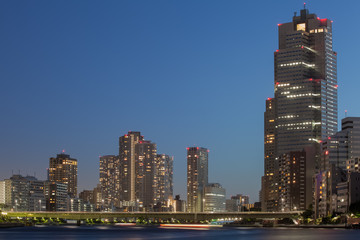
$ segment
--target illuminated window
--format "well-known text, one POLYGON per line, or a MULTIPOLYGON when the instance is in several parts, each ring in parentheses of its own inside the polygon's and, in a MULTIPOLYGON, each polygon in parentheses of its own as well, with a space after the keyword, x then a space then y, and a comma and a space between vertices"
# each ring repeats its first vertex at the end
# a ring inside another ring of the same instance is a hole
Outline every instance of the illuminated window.
POLYGON ((301 24, 297 24, 297 31, 305 31, 306 27, 306 24, 304 23, 299 23, 301 24))

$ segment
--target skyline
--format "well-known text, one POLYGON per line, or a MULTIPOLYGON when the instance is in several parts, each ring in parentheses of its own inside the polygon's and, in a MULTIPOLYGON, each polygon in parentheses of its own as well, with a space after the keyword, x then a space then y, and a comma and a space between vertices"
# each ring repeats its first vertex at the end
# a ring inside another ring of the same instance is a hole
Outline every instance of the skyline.
MULTIPOLYGON (((277 24, 287 21, 302 8, 302 1, 290 4, 282 0, 277 12, 255 9, 258 3, 244 3, 211 1, 205 6, 197 2, 189 10, 186 3, 160 2, 153 4, 142 2, 141 6, 128 2, 108 2, 106 6, 97 6, 94 1, 85 6, 77 3, 44 3, 40 7, 33 3, 24 3, 15 8, 16 3, 4 3, 13 10, 20 10, 14 15, 1 8, 1 14, 8 24, 0 23, 1 31, 11 33, 0 41, 4 48, 0 68, 6 81, 3 86, 1 95, 2 109, 1 159, 12 163, 2 167, 0 171, 2 178, 10 177, 11 170, 35 174, 41 179, 45 179, 49 159, 63 150, 79 161, 79 191, 95 187, 99 179, 99 155, 117 154, 117 137, 131 130, 140 131, 150 140, 158 144, 158 152, 174 156, 174 194, 180 194, 183 200, 186 195, 186 148, 194 145, 209 148, 209 182, 220 182, 227 190, 228 196, 242 193, 250 195, 251 201, 257 201, 263 167, 263 114, 265 110, 264 99, 272 96, 273 86, 273 53, 277 48, 277 24), (130 35, 124 40, 122 35, 112 33, 116 25, 103 29, 106 24, 118 19, 125 21, 121 29, 130 35), (120 12, 126 16, 116 16, 116 7, 125 7, 131 13, 120 12), (249 26, 244 25, 251 12, 255 12, 257 16, 249 26), (53 16, 45 11, 57 7, 61 9, 53 16), (117 45, 116 39, 130 47, 130 51, 117 45), (61 32, 51 31, 49 24, 55 24, 61 32), (108 19, 92 18, 91 12, 108 19), (141 96, 133 96, 135 86, 141 96), (90 22, 91 29, 81 29, 87 25, 86 21, 90 22), (248 12, 237 11, 245 5, 248 12), (69 33, 73 38, 63 36, 59 33, 69 33), (260 35, 266 35, 266 41, 260 41, 260 35), (143 107, 148 98, 150 107, 143 107), (67 19, 63 19, 61 13, 67 13, 67 19), (236 178, 240 185, 231 184, 236 178), (97 32, 106 34, 96 38, 97 32), (143 37, 148 37, 148 41, 139 41, 143 37), (150 15, 148 8, 157 13, 150 15), (265 87, 258 90, 259 82, 265 87), (122 110, 124 103, 131 105, 122 110), (154 82, 144 81, 145 76, 154 82), (164 16, 171 20, 162 21, 164 16), (86 37, 93 37, 86 43, 86 37), (131 102, 121 100, 132 98, 131 102), (141 83, 131 83, 128 79, 141 83), (100 65, 105 58, 106 64, 100 65), (135 12, 140 16, 132 16, 135 12)), ((355 22, 355 10, 359 3, 354 2, 350 10, 341 5, 334 6, 335 1, 328 1, 326 6, 315 1, 308 4, 306 8, 322 17, 328 17, 334 21, 334 48, 338 53, 339 97, 339 119, 344 118, 344 110, 348 109, 348 116, 360 116, 360 111, 353 102, 359 83, 353 80, 356 75, 356 65, 350 62, 360 49, 356 44, 357 35, 349 27, 349 22, 355 22)), ((274 3, 262 3, 265 9, 275 8, 274 3)))

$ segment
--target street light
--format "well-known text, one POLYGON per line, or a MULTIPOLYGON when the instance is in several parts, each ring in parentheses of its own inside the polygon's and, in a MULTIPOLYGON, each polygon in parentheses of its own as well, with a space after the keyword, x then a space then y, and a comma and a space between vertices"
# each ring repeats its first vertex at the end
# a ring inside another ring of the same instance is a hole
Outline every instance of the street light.
POLYGON ((205 197, 203 200, 203 212, 205 212, 205 197))

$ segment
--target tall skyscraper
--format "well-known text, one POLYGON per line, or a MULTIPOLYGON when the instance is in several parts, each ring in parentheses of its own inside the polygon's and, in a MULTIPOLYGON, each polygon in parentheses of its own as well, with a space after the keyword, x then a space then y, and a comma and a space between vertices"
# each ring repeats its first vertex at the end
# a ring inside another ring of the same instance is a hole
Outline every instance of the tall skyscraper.
POLYGON ((119 150, 120 170, 121 168, 120 175, 120 180, 121 186, 120 199, 123 201, 131 202, 135 203, 136 199, 135 192, 136 174, 136 170, 135 165, 136 165, 135 158, 135 145, 144 139, 140 132, 131 131, 119 138, 119 150))
POLYGON ((118 156, 110 155, 105 156, 100 156, 100 183, 102 196, 103 200, 101 208, 120 207, 120 165, 118 156))
POLYGON ((332 22, 328 19, 321 19, 304 8, 300 12, 300 16, 294 16, 292 22, 282 24, 278 24, 279 36, 279 49, 274 52, 274 84, 275 96, 267 101, 267 106, 265 114, 265 168, 262 188, 263 210, 279 210, 279 186, 279 179, 277 175, 279 170, 279 156, 295 151, 302 151, 305 147, 312 146, 316 149, 314 160, 314 169, 306 173, 311 175, 315 173, 315 169, 320 169, 320 148, 319 143, 324 139, 336 133, 337 129, 337 58, 332 46, 332 22), (273 143, 271 133, 274 129, 275 134, 273 143), (275 187, 270 189, 266 192, 265 186, 275 187), (275 177, 271 178, 272 173, 275 177))
POLYGON ((69 196, 76 197, 77 195, 77 160, 69 157, 71 156, 66 154, 62 153, 61 154, 57 154, 57 158, 50 158, 49 167, 49 181, 52 182, 57 182, 67 184, 68 192, 69 196))
POLYGON ((158 188, 157 189, 157 197, 155 198, 159 199, 160 203, 161 203, 162 207, 166 207, 170 204, 168 204, 169 199, 171 199, 173 195, 173 157, 170 156, 165 154, 158 154, 157 156, 156 165, 155 169, 157 169, 157 178, 156 180, 158 188))
POLYGON ((156 178, 158 169, 156 169, 155 164, 157 152, 156 144, 149 141, 145 141, 143 140, 138 142, 135 146, 135 196, 137 204, 141 207, 147 209, 145 210, 152 208, 156 204, 159 199, 156 198, 157 189, 157 185, 156 178))
POLYGON ((206 148, 194 147, 188 147, 187 150, 187 196, 188 212, 202 212, 204 207, 203 200, 204 199, 203 192, 204 188, 208 183, 208 151, 206 148))

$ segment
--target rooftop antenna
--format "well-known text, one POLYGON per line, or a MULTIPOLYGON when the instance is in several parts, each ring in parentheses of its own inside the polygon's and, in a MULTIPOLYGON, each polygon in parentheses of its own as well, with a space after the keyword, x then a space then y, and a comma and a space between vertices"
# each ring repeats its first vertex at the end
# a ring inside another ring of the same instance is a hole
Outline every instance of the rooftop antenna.
POLYGON ((347 110, 345 110, 345 117, 347 117, 347 110))
POLYGON ((304 2, 304 9, 306 9, 306 2, 304 2))

